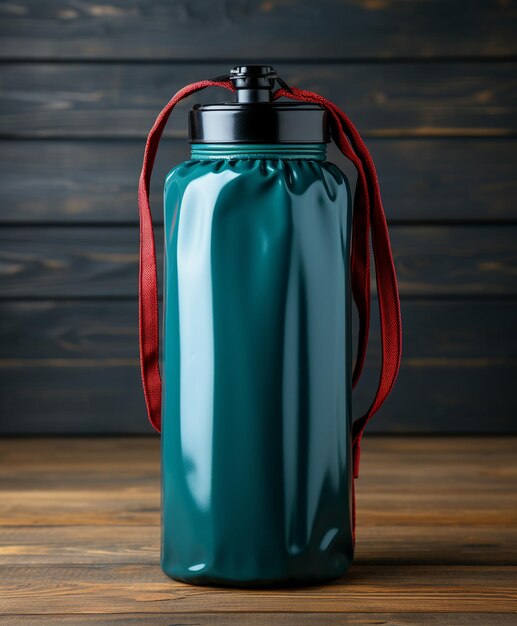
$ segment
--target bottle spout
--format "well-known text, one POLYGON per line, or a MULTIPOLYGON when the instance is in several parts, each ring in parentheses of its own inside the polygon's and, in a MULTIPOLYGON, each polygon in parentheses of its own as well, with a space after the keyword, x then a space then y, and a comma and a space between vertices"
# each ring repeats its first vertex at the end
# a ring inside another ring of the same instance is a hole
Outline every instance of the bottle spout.
POLYGON ((236 90, 236 101, 239 103, 248 103, 271 102, 273 90, 278 77, 276 72, 273 67, 264 65, 243 65, 234 67, 230 71, 230 79, 236 90))

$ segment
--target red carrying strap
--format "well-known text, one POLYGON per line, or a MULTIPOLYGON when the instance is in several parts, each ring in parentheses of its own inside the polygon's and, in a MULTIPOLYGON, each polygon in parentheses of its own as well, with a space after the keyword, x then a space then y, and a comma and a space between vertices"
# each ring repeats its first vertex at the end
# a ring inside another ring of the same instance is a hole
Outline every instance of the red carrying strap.
POLYGON ((353 375, 353 386, 357 384, 364 366, 367 349, 370 320, 370 255, 369 240, 371 231, 380 319, 382 356, 380 379, 374 399, 366 413, 353 424, 352 442, 354 471, 354 478, 358 478, 360 458, 360 444, 367 423, 383 404, 393 387, 399 371, 402 349, 402 331, 399 293, 386 219, 382 202, 376 169, 370 154, 359 133, 345 113, 340 108, 316 93, 295 88, 277 90, 275 98, 283 97, 320 104, 330 113, 332 124, 332 136, 341 151, 356 166, 358 177, 354 199, 351 261, 353 295, 359 314, 359 335, 358 352, 353 375))
MULTIPOLYGON (((382 357, 380 379, 374 399, 366 413, 353 424, 352 443, 354 478, 358 477, 360 457, 360 444, 367 423, 380 408, 392 389, 400 366, 402 343, 400 304, 396 276, 386 220, 382 203, 378 179, 373 161, 359 133, 344 112, 335 105, 318 94, 306 90, 281 88, 273 94, 275 99, 282 97, 319 104, 327 110, 331 119, 333 139, 341 151, 355 166, 358 176, 354 199, 351 260, 352 290, 359 316, 359 329, 358 352, 353 375, 353 386, 357 384, 363 369, 367 350, 370 321, 370 232, 372 242, 380 318, 382 357)), ((138 197, 140 220, 139 324, 141 374, 149 418, 156 431, 161 431, 161 380, 159 368, 159 330, 156 256, 149 196, 151 175, 160 139, 172 111, 177 103, 191 94, 210 86, 223 87, 234 90, 229 80, 196 82, 181 89, 162 110, 148 136, 139 184, 138 197)))
POLYGON ((157 271, 154 232, 149 201, 151 176, 160 140, 169 118, 174 108, 180 101, 194 93, 210 86, 234 89, 230 81, 214 81, 206 80, 188 85, 178 91, 161 112, 157 118, 147 138, 138 190, 138 200, 140 224, 139 304, 139 340, 141 376, 149 420, 154 428, 159 432, 161 431, 161 418, 162 384, 159 367, 159 317, 157 271))

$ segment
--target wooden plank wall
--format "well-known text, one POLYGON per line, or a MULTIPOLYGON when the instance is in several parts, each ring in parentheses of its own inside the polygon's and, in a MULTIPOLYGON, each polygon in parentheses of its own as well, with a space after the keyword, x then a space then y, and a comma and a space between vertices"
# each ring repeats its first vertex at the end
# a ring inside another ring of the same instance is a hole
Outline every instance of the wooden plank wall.
MULTIPOLYGON (((268 62, 276 65, 287 82, 319 91, 342 105, 364 135, 379 169, 400 281, 405 332, 404 359, 398 386, 371 429, 380 432, 517 432, 515 382, 517 378, 516 143, 517 46, 515 1, 484 0, 453 3, 443 0, 151 0, 8 0, 0 2, 0 276, 0 431, 4 433, 148 433, 137 365, 137 214, 135 193, 145 136, 160 108, 181 84, 223 73, 237 62, 268 62)), ((187 156, 185 112, 190 103, 179 108, 162 147, 153 188, 155 219, 160 222, 160 187, 166 170, 187 156)), ((375 317, 373 346, 363 382, 358 389, 355 408, 359 412, 374 391, 379 355, 379 340, 375 317)), ((202 98, 216 101, 222 94, 210 93, 202 98)))

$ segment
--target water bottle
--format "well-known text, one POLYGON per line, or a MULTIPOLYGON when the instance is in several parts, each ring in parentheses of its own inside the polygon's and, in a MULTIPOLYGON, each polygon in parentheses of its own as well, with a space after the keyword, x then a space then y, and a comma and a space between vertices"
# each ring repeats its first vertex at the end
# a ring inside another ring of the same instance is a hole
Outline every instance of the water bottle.
POLYGON ((400 363, 400 311, 393 263, 375 170, 362 140, 342 112, 319 95, 288 87, 270 66, 236 66, 229 75, 191 85, 177 93, 158 118, 147 143, 139 191, 141 227, 140 300, 140 344, 143 383, 150 420, 162 435, 162 570, 172 578, 194 584, 249 586, 317 583, 340 577, 353 562, 355 536, 354 479, 358 472, 360 441, 367 421, 389 394, 400 363), (164 199, 163 345, 161 375, 159 365, 158 304, 154 242, 149 206, 149 181, 159 139, 177 101, 208 86, 226 87, 234 93, 234 102, 194 105, 189 114, 190 159, 173 167, 165 179, 164 199), (383 360, 380 386, 367 415, 352 423, 351 390, 363 367, 368 334, 370 297, 370 229, 375 256, 383 335, 383 360), (331 132, 341 150, 357 166, 359 174, 354 202, 347 179, 339 168, 325 159, 331 132), (358 307, 361 326, 356 364, 353 370, 351 318, 352 292, 358 307))

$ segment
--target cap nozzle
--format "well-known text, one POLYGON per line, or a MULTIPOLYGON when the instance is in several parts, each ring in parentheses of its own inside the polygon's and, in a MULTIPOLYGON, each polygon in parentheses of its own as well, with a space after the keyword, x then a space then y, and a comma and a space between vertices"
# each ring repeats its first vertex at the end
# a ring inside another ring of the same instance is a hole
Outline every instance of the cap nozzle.
POLYGON ((236 90, 237 102, 243 103, 268 102, 272 101, 272 92, 277 78, 277 74, 273 67, 262 65, 244 65, 235 67, 230 70, 230 79, 236 90))

